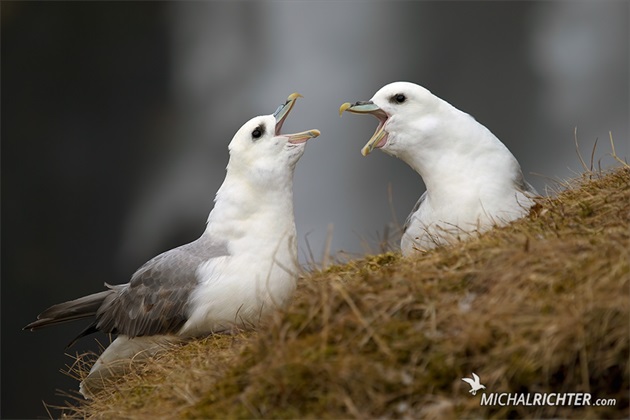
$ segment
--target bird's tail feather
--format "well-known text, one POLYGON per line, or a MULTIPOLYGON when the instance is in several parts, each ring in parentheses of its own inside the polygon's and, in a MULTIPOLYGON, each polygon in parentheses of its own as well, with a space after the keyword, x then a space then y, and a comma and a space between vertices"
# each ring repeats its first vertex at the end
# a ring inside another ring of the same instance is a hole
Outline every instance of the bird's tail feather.
POLYGON ((37 320, 25 326, 23 329, 33 331, 45 327, 71 321, 94 316, 106 297, 114 291, 108 290, 90 295, 66 302, 54 305, 42 312, 37 318, 37 320))

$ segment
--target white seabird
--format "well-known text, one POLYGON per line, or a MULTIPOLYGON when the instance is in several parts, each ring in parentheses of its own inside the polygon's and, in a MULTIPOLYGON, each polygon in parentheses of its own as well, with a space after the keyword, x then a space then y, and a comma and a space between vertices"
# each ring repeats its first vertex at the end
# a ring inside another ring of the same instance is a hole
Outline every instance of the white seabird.
POLYGON ((216 194, 214 207, 208 218, 206 229, 199 239, 156 256, 138 269, 127 284, 107 286, 107 290, 50 307, 23 329, 35 330, 47 326, 83 318, 94 317, 94 321, 76 339, 97 331, 119 335, 101 355, 80 387, 81 393, 88 397, 103 386, 104 379, 121 372, 132 358, 140 358, 154 354, 170 342, 240 328, 254 327, 267 312, 287 305, 296 286, 299 268, 293 206, 293 175, 296 164, 304 152, 306 140, 319 136, 318 129, 292 134, 281 134, 280 129, 299 95, 293 93, 274 114, 253 118, 240 128, 229 145, 230 157, 224 182, 216 194))
POLYGON ((465 238, 472 233, 484 231, 496 225, 502 225, 528 214, 537 194, 533 187, 525 181, 519 164, 509 150, 485 127, 469 115, 459 110, 421 86, 407 82, 396 82, 384 86, 368 101, 341 104, 340 115, 345 111, 361 114, 371 114, 379 120, 377 130, 361 151, 364 156, 377 148, 404 161, 421 176, 426 186, 426 191, 415 205, 404 226, 401 247, 403 255, 411 255, 417 250, 425 250, 465 238))

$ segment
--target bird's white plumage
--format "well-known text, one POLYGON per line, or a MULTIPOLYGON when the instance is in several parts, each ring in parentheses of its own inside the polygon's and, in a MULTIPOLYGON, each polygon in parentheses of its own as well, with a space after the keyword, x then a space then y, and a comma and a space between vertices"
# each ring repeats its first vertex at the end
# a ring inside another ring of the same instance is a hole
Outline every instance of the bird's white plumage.
POLYGON ((414 212, 409 216, 401 242, 401 248, 404 255, 409 255, 419 249, 423 250, 464 238, 472 233, 485 230, 495 225, 501 225, 526 215, 533 204, 534 189, 524 181, 519 163, 506 147, 485 127, 469 115, 459 110, 421 86, 406 82, 396 82, 383 87, 374 95, 369 103, 344 104, 341 110, 360 113, 373 113, 380 121, 375 138, 381 130, 381 141, 363 149, 365 155, 375 147, 404 161, 421 176, 426 186, 426 191, 414 212))
MULTIPOLYGON (((276 135, 276 119, 271 115, 252 118, 237 132, 229 146, 230 154, 226 177, 215 198, 215 205, 209 216, 204 236, 215 242, 226 244, 227 253, 206 260, 194 268, 199 283, 187 297, 189 309, 186 322, 174 336, 178 337, 195 337, 237 328, 245 328, 257 325, 261 318, 272 310, 286 306, 296 286, 299 268, 293 206, 292 181, 295 165, 305 150, 305 142, 294 143, 291 136, 276 135), (253 138, 251 134, 257 130, 263 131, 260 138, 253 138)), ((100 381, 102 374, 119 361, 141 354, 150 355, 175 339, 172 335, 129 338, 122 334, 106 349, 89 374, 100 381)))
POLYGON ((86 397, 101 388, 106 378, 125 369, 131 359, 144 358, 181 339, 254 326, 269 312, 287 305, 295 288, 299 270, 296 234, 293 209, 293 174, 297 163, 304 151, 306 140, 320 135, 318 130, 284 135, 279 132, 283 123, 299 95, 293 93, 275 114, 253 118, 240 128, 229 145, 230 156, 226 177, 215 198, 215 205, 208 218, 206 229, 198 240, 158 255, 142 266, 127 284, 110 286, 108 290, 53 306, 38 316, 38 320, 24 327, 32 330, 79 318, 94 317, 95 321, 79 337, 98 330, 118 334, 117 338, 106 348, 81 384, 81 391, 86 397))
POLYGON ((229 147, 231 156, 225 181, 217 193, 214 207, 208 219, 206 234, 227 242, 229 255, 207 261, 197 268, 201 286, 193 291, 191 298, 193 308, 188 320, 182 329, 182 334, 202 334, 227 328, 231 324, 255 325, 260 317, 269 310, 286 304, 294 289, 299 269, 297 253, 296 231, 293 213, 292 184, 293 170, 304 149, 304 144, 292 144, 283 136, 274 136, 275 119, 271 116, 253 118, 238 131, 229 147), (252 141, 250 134, 261 124, 271 131, 267 138, 252 141))

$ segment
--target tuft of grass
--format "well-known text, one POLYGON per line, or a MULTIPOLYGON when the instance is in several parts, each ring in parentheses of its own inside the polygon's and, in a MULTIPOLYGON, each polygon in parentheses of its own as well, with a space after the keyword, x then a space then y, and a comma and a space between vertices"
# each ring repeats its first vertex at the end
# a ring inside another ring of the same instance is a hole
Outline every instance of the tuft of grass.
POLYGON ((462 243, 407 258, 391 252, 331 266, 303 276, 291 308, 272 317, 259 331, 209 337, 180 346, 138 366, 91 402, 75 402, 62 410, 61 416, 95 418, 301 418, 305 417, 342 418, 404 417, 415 418, 491 417, 498 418, 629 418, 630 358, 630 167, 624 166, 602 176, 591 172, 570 183, 554 198, 540 198, 530 216, 462 243), (594 398, 615 398, 614 406, 480 406, 482 392, 511 393, 589 392, 594 398), (487 388, 473 397, 462 379, 474 371, 487 388))

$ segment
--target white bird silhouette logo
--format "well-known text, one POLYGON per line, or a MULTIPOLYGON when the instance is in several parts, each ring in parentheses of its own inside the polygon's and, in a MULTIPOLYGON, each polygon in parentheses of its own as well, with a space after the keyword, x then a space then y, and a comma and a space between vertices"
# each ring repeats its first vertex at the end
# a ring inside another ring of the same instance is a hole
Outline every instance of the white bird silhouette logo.
POLYGON ((463 381, 467 383, 471 386, 471 390, 468 391, 473 395, 476 395, 477 391, 481 389, 486 389, 486 387, 480 383, 480 379, 479 376, 474 373, 472 373, 472 375, 473 379, 469 378, 462 378, 463 381))

